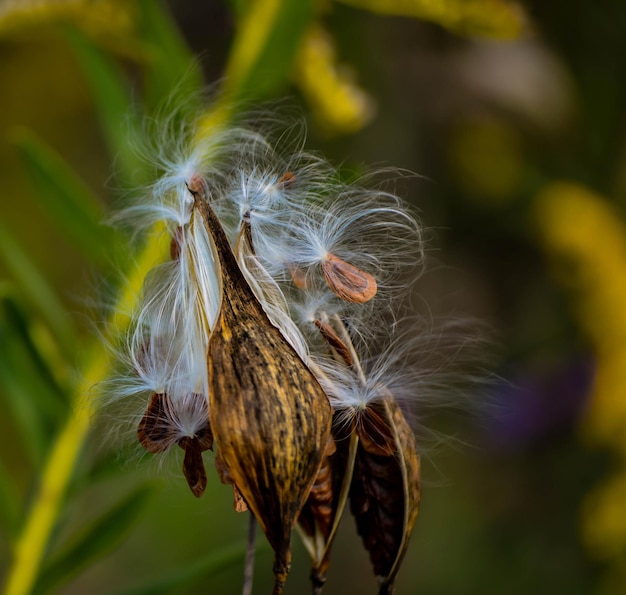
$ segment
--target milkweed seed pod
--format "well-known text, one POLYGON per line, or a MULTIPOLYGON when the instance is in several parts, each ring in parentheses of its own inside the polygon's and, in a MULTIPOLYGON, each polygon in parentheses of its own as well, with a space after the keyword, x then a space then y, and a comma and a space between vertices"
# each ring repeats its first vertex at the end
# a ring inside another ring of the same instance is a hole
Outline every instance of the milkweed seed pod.
MULTIPOLYGON (((137 438, 145 450, 156 455, 176 446, 184 451, 182 471, 193 494, 200 497, 207 483, 202 453, 215 449, 215 465, 222 481, 232 485, 236 511, 251 510, 275 552, 275 593, 281 593, 290 567, 291 531, 296 525, 312 561, 313 593, 320 593, 326 580, 334 537, 344 513, 351 512, 383 594, 391 593, 417 518, 420 496, 420 461, 415 435, 407 420, 415 411, 416 395, 428 394, 429 371, 422 363, 432 346, 422 345, 423 331, 399 313, 399 303, 422 267, 423 230, 401 200, 387 191, 343 183, 336 171, 322 158, 304 153, 286 134, 264 136, 265 131, 242 128, 221 132, 215 142, 185 154, 185 140, 172 143, 181 156, 161 159, 164 174, 153 187, 149 199, 125 210, 121 218, 137 219, 141 227, 164 222, 170 241, 170 260, 154 268, 146 277, 141 302, 126 340, 124 360, 132 373, 118 389, 119 396, 141 395, 141 413, 137 419, 137 438)), ((434 373, 437 397, 446 382, 434 373)))
POLYGON ((209 342, 208 361, 211 424, 222 462, 230 478, 259 522, 275 552, 275 593, 280 593, 290 567, 290 547, 291 533, 318 472, 330 430, 330 404, 319 383, 278 329, 270 321, 241 272, 222 226, 207 201, 202 180, 196 177, 190 181, 189 188, 195 199, 195 209, 202 218, 213 240, 220 268, 223 291, 220 307, 209 342))
POLYGON ((209 259, 211 247, 205 229, 188 220, 189 200, 181 212, 172 239, 172 260, 156 267, 150 272, 144 283, 142 304, 135 316, 127 342, 126 352, 134 374, 122 389, 121 394, 151 393, 137 428, 138 441, 150 454, 163 453, 176 444, 185 451, 183 470, 192 493, 199 498, 206 488, 206 477, 201 452, 213 448, 213 437, 208 414, 208 378, 206 366, 206 353, 210 331, 210 320, 215 318, 219 295, 219 281, 209 259))
MULTIPOLYGON (((247 175, 241 174, 220 205, 220 213, 227 213, 230 199, 232 237, 238 237, 236 254, 242 271, 248 278, 262 304, 273 303, 272 319, 279 328, 289 329, 294 323, 307 340, 304 346, 293 344, 328 394, 334 409, 333 433, 326 446, 323 462, 299 518, 299 529, 313 562, 312 579, 316 593, 322 590, 329 561, 332 541, 348 500, 381 585, 381 592, 390 592, 416 519, 419 499, 419 460, 414 436, 391 392, 374 378, 366 379, 350 331, 365 345, 374 340, 376 332, 402 282, 403 266, 419 264, 422 248, 420 229, 414 219, 394 195, 344 185, 329 170, 324 181, 312 174, 319 165, 313 157, 304 160, 304 175, 300 176, 301 163, 284 163, 286 174, 267 161, 268 151, 264 151, 262 158, 247 175)), ((296 334, 284 330, 285 337, 296 334)))
POLYGON ((348 501, 362 539, 380 583, 380 593, 390 593, 417 518, 420 495, 420 461, 414 436, 397 401, 383 382, 384 375, 361 364, 346 327, 340 318, 334 317, 325 322, 317 320, 316 324, 334 356, 332 360, 319 363, 315 368, 333 404, 334 409, 332 437, 336 446, 329 450, 299 521, 300 530, 313 562, 311 577, 315 593, 320 593, 325 582, 334 535, 348 501))

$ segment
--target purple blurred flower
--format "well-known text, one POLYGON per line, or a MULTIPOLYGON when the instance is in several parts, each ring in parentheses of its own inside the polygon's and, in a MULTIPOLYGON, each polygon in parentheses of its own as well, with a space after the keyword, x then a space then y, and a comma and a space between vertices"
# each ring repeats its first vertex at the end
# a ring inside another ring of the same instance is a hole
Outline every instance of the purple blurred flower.
POLYGON ((511 382, 500 386, 495 395, 494 401, 495 405, 488 434, 488 440, 490 448, 512 450, 529 448, 570 428, 578 422, 588 400, 595 369, 595 362, 588 356, 571 359, 540 373, 518 372, 511 382))

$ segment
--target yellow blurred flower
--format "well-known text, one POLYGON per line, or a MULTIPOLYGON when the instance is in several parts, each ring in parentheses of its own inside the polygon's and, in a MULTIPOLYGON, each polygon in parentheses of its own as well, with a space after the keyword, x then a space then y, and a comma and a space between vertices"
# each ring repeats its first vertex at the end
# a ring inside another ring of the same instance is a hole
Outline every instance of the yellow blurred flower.
POLYGON ((614 447, 626 455, 626 226, 605 199, 583 187, 572 183, 553 183, 537 196, 536 215, 548 254, 555 257, 555 270, 561 281, 575 291, 576 313, 582 326, 591 340, 598 359, 598 364, 591 403, 585 423, 586 432, 592 440, 614 447))
MULTIPOLYGON (((369 122, 373 115, 374 109, 372 98, 356 85, 351 71, 344 66, 337 65, 335 48, 331 37, 317 24, 310 28, 302 43, 296 60, 293 78, 308 101, 317 120, 329 131, 344 133, 355 132, 369 122)), ((521 33, 526 23, 525 14, 519 5, 512 1, 502 0, 338 0, 354 7, 380 14, 410 17, 432 21, 460 34, 501 39, 513 39, 521 33)), ((270 4, 270 0, 253 4, 253 7, 270 4)), ((249 19, 253 24, 257 21, 249 19)))
POLYGON ((96 39, 123 39, 129 37, 135 28, 137 17, 133 0, 0 0, 0 36, 18 34, 35 26, 45 25, 51 23, 69 23, 74 24, 96 39))
POLYGON ((626 414, 626 226, 606 199, 577 184, 562 182, 549 185, 537 197, 535 213, 548 254, 554 258, 556 272, 560 281, 574 292, 576 316, 592 343, 597 359, 597 368, 590 404, 583 425, 584 434, 594 442, 608 447, 617 452, 618 472, 588 495, 582 511, 582 529, 583 539, 588 549, 597 558, 616 559, 626 554, 626 414))
POLYGON ((602 559, 614 558, 626 553, 626 515, 625 511, 626 495, 626 469, 612 477, 604 484, 589 495, 583 508, 583 533, 587 547, 594 557, 602 559))
POLYGON ((297 57, 294 72, 294 79, 307 99, 315 116, 323 127, 332 132, 345 133, 355 132, 364 126, 374 114, 373 101, 364 91, 354 84, 351 74, 347 69, 337 66, 335 49, 331 37, 318 25, 314 25, 309 30, 304 39, 297 57))
POLYGON ((463 34, 489 37, 503 39, 512 39, 519 35, 525 24, 524 14, 520 6, 514 3, 501 0, 339 0, 345 4, 382 14, 413 17, 433 21, 449 29, 463 34))
POLYGON ((120 29, 125 30, 132 26, 133 22, 131 7, 133 3, 128 1, 116 0, 4 0, 0 6, 0 32, 15 30, 25 26, 53 21, 66 20, 76 20, 90 28, 105 29, 109 30, 120 29))

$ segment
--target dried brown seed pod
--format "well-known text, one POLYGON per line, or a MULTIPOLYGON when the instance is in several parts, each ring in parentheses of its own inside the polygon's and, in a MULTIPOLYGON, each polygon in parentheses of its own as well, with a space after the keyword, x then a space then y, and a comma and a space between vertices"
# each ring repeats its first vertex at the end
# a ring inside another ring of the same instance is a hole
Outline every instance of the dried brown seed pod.
POLYGON ((172 445, 170 425, 166 414, 165 405, 166 395, 154 392, 151 396, 150 401, 137 429, 137 436, 140 443, 147 451, 153 454, 164 452, 172 445))
POLYGON ((314 595, 321 594, 330 562, 330 553, 334 537, 343 513, 348 496, 354 460, 354 452, 358 443, 357 434, 349 430, 337 432, 337 439, 333 438, 330 444, 316 480, 298 520, 298 527, 305 546, 312 560, 311 578, 314 595))
POLYGON ((355 517, 358 531, 368 552, 380 584, 380 595, 393 592, 394 582, 417 517, 420 492, 420 464, 413 433, 396 402, 389 394, 382 402, 370 404, 347 426, 343 423, 335 424, 333 430, 337 451, 330 454, 323 464, 313 489, 299 519, 299 529, 312 561, 311 577, 314 595, 320 595, 325 582, 333 539, 348 497, 352 513, 355 517))
POLYGON ((326 282, 329 287, 337 296, 346 301, 354 303, 364 303, 372 299, 377 294, 377 283, 373 276, 368 273, 330 253, 321 264, 323 274, 326 282))
POLYGON ((376 575, 380 580, 379 594, 384 595, 392 593, 396 576, 407 547, 418 513, 420 493, 420 462, 413 433, 397 403, 391 397, 380 403, 369 405, 356 427, 360 440, 355 459, 350 495, 350 507, 356 521, 357 529, 368 552, 376 575))
POLYGON ((203 181, 195 176, 189 183, 189 188, 194 197, 196 211, 202 218, 213 241, 222 279, 222 302, 209 342, 208 360, 211 425, 223 464, 264 531, 275 553, 275 594, 281 593, 289 570, 291 557, 290 546, 291 532, 320 468, 330 431, 331 410, 328 399, 314 376, 275 326, 271 323, 240 270, 220 222, 206 200, 203 181))
POLYGON ((202 452, 199 440, 196 438, 183 437, 178 443, 181 448, 184 449, 185 453, 183 464, 183 471, 188 484, 194 496, 199 497, 203 494, 207 484, 207 477, 202 458, 202 452))
MULTIPOLYGON (((154 454, 163 452, 176 443, 185 451, 183 466, 183 471, 188 484, 194 496, 201 497, 206 487, 207 479, 202 457, 202 452, 213 448, 213 435, 211 430, 207 411, 206 425, 197 431, 194 436, 187 436, 179 437, 175 421, 172 417, 172 405, 167 394, 162 394, 154 392, 151 396, 147 409, 138 426, 137 435, 140 443, 147 451, 154 454)), ((198 394, 194 394, 189 397, 205 403, 205 396, 198 394)))

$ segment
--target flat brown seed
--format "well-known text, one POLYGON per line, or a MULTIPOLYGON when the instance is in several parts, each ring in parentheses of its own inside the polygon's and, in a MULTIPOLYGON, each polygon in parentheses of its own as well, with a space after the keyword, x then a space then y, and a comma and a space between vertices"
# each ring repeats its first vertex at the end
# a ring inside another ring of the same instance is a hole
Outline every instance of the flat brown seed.
POLYGON ((165 403, 167 396, 164 394, 155 393, 151 395, 150 401, 137 429, 137 436, 142 446, 150 453, 155 454, 165 451, 173 444, 171 424, 166 412, 165 403))
POLYGON ((170 256, 173 261, 177 261, 180 259, 180 255, 182 246, 183 236, 183 227, 178 226, 172 236, 170 243, 170 256))
POLYGON ((331 325, 322 321, 315 319, 314 323, 326 341, 330 346, 343 360, 347 366, 353 366, 353 361, 352 354, 347 346, 332 327, 331 325))
POLYGON ((244 234, 252 255, 255 255, 255 251, 254 246, 252 234, 252 228, 249 220, 243 223, 243 230, 242 230, 244 234))
POLYGON ((206 184, 204 179, 198 174, 193 174, 187 183, 187 187, 195 199, 206 200, 206 184))
POLYGON ((201 452, 213 449, 213 442, 214 440, 209 421, 207 416, 207 425, 200 430, 196 432, 196 438, 198 439, 201 452))
POLYGON ((364 412, 360 416, 356 428, 362 446, 364 450, 371 454, 388 457, 394 455, 397 449, 392 428, 386 420, 386 415, 383 404, 374 403, 367 406, 364 412))
POLYGON ((203 219, 214 246, 221 270, 223 292, 220 310, 209 341, 208 362, 211 424, 222 463, 264 531, 275 553, 275 595, 281 593, 290 567, 290 546, 291 532, 318 473, 330 431, 331 408, 328 399, 314 376, 275 326, 271 323, 239 268, 221 224, 202 193, 202 184, 193 179, 189 184, 190 191, 200 187, 194 194, 196 211, 203 219))
POLYGON ((377 283, 373 276, 366 272, 330 253, 321 265, 323 274, 327 284, 332 291, 339 297, 344 300, 353 303, 364 303, 372 299, 377 294, 377 283))
POLYGON ((280 177, 277 183, 277 186, 282 189, 282 188, 286 188, 294 184, 297 178, 296 174, 294 172, 288 171, 280 177))
POLYGON ((233 485, 234 507, 236 512, 244 512, 248 510, 248 507, 241 493, 234 483, 233 485))
POLYGON ((183 464, 183 471, 188 484, 194 496, 199 497, 204 493, 207 483, 207 477, 203 462, 199 440, 196 438, 184 437, 177 443, 184 449, 185 453, 183 464))
POLYGON ((308 284, 306 274, 296 265, 289 265, 289 270, 294 286, 299 289, 304 290, 308 288, 308 284))

